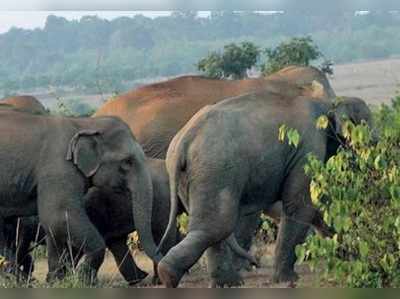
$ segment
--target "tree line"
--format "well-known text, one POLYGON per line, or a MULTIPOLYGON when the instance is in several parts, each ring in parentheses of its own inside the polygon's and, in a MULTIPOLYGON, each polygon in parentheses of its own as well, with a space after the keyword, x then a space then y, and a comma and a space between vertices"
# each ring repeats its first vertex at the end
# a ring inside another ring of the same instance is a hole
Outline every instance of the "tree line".
POLYGON ((107 20, 94 16, 87 16, 77 20, 69 21, 61 17, 49 16, 43 29, 28 30, 13 28, 6 33, 0 35, 0 95, 13 94, 16 90, 37 88, 61 87, 88 92, 120 92, 132 87, 135 80, 197 72, 197 64, 200 59, 215 51, 221 50, 224 45, 246 41, 251 42, 262 48, 272 48, 284 41, 296 36, 311 36, 322 53, 336 63, 353 61, 359 59, 375 59, 400 54, 400 14, 393 12, 379 12, 362 15, 348 13, 317 15, 291 12, 269 15, 251 12, 236 13, 228 11, 214 12, 207 18, 198 18, 195 12, 187 12, 175 12, 170 16, 151 18, 140 15, 107 20))

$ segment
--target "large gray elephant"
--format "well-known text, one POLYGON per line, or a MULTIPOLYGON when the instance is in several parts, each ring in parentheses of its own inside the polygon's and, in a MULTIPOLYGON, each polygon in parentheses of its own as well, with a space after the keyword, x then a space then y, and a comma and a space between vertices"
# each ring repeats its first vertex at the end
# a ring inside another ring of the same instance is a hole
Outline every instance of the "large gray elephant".
POLYGON ((324 161, 337 150, 339 143, 335 136, 341 136, 341 126, 344 118, 348 118, 357 124, 364 120, 371 125, 371 113, 366 104, 358 99, 345 99, 334 105, 329 102, 306 97, 290 97, 267 91, 255 93, 228 99, 217 104, 205 107, 192 118, 173 139, 167 153, 167 169, 170 177, 171 197, 171 216, 165 238, 174 225, 177 197, 182 201, 190 216, 188 234, 179 244, 173 247, 158 265, 158 273, 163 283, 168 287, 176 287, 184 273, 192 266, 208 248, 211 255, 218 255, 221 250, 221 242, 232 235, 241 210, 258 208, 262 210, 281 200, 283 209, 276 249, 273 280, 279 282, 296 280, 297 276, 294 270, 295 259, 295 246, 303 241, 310 225, 314 226, 325 236, 330 236, 334 233, 324 222, 318 210, 314 208, 310 200, 309 187, 310 179, 303 173, 308 154, 312 153, 324 161), (302 139, 296 148, 278 140, 279 127, 283 124, 298 131, 302 139), (329 130, 320 130, 316 128, 316 119, 322 115, 328 115, 330 122, 329 130))
POLYGON ((107 194, 123 194, 131 199, 135 224, 145 251, 156 263, 161 257, 154 242, 151 230, 152 196, 152 184, 150 174, 145 162, 145 155, 126 124, 116 117, 80 118, 71 118, 37 115, 0 109, 0 164, 2 171, 0 178, 0 247, 5 248, 4 223, 6 218, 38 215, 48 237, 49 277, 57 277, 60 273, 64 244, 68 243, 74 247, 81 249, 85 256, 79 272, 83 277, 93 281, 103 260, 106 245, 100 233, 89 219, 84 207, 84 196, 89 188, 96 187, 107 194))

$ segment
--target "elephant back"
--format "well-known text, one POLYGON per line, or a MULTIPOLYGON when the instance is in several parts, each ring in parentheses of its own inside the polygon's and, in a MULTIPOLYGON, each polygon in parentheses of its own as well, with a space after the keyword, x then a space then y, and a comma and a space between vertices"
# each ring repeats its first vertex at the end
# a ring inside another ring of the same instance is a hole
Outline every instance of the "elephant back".
POLYGON ((13 108, 19 111, 42 115, 47 114, 47 112, 46 108, 42 105, 40 101, 35 98, 36 97, 25 95, 21 95, 23 96, 15 96, 6 98, 1 101, 0 102, 1 107, 8 108, 12 107, 13 108))

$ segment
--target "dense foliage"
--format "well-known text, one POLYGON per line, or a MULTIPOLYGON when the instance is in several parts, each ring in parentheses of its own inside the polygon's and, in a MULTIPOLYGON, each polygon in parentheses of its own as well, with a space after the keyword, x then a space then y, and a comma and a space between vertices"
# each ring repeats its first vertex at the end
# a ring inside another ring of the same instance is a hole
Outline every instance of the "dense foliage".
POLYGON ((311 35, 321 51, 336 63, 368 58, 372 59, 386 57, 400 53, 400 14, 380 12, 356 16, 352 13, 331 13, 323 15, 313 15, 302 12, 287 12, 283 14, 266 15, 248 12, 236 13, 226 12, 213 12, 209 18, 198 18, 193 12, 177 12, 169 17, 159 17, 153 19, 138 15, 134 17, 122 17, 109 21, 93 16, 84 17, 78 21, 68 21, 61 17, 49 16, 44 29, 26 30, 15 28, 0 36, 0 95, 11 94, 17 90, 41 87, 60 86, 91 92, 99 92, 109 93, 132 88, 135 80, 188 73, 196 71, 196 63, 210 52, 222 49, 224 45, 234 42, 250 41, 263 48, 276 46, 280 42, 294 36, 311 35))
MULTIPOLYGON (((337 233, 332 239, 324 239, 317 235, 309 236, 305 244, 297 247, 296 251, 300 260, 307 260, 311 267, 317 271, 322 271, 323 278, 333 284, 351 287, 396 287, 400 286, 400 203, 400 97, 396 97, 391 106, 382 106, 376 114, 375 133, 364 124, 355 126, 349 120, 342 129, 345 139, 337 154, 329 159, 325 164, 310 155, 305 171, 312 179, 310 190, 313 202, 323 211, 324 221, 333 226, 337 233)), ((325 118, 319 118, 318 127, 322 129, 328 125, 325 118)))
POLYGON ((238 45, 233 43, 224 46, 223 52, 221 53, 215 51, 211 53, 206 57, 200 60, 197 66, 200 71, 204 72, 207 77, 218 79, 226 78, 239 79, 247 78, 247 71, 256 65, 258 58, 260 54, 260 50, 257 46, 250 42, 243 42, 238 45))
POLYGON ((306 66, 310 65, 310 62, 317 59, 321 57, 322 54, 314 43, 311 37, 307 36, 308 37, 296 37, 289 40, 283 42, 274 48, 268 48, 264 51, 267 57, 267 60, 265 64, 262 68, 264 74, 267 75, 276 72, 285 67, 292 65, 306 66))

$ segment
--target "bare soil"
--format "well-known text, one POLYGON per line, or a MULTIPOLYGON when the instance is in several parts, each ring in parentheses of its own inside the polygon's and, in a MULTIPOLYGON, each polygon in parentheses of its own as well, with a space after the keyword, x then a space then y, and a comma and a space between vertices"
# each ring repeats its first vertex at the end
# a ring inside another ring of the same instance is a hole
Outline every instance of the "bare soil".
MULTIPOLYGON (((242 276, 244 279, 244 284, 240 287, 245 288, 281 288, 304 287, 309 287, 318 286, 316 275, 312 273, 306 265, 297 266, 296 270, 301 279, 295 284, 275 284, 271 282, 272 278, 272 268, 273 244, 263 248, 264 255, 261 259, 261 268, 250 271, 243 271, 242 276)), ((120 274, 113 258, 111 254, 107 252, 105 260, 99 272, 99 281, 101 286, 110 287, 129 287, 120 274)), ((203 258, 190 270, 189 274, 185 275, 179 286, 182 288, 205 288, 209 287, 209 280, 207 272, 205 260, 203 258)), ((140 268, 150 273, 152 272, 152 261, 140 251, 134 251, 134 257, 136 262, 140 268)), ((33 275, 39 282, 45 282, 47 271, 47 259, 41 259, 35 263, 35 271, 33 275)), ((149 286, 135 286, 138 287, 151 287, 149 286)), ((161 286, 150 286, 153 287, 163 287, 161 286)))
POLYGON ((388 59, 355 63, 338 65, 334 66, 334 76, 329 79, 333 88, 337 95, 346 96, 356 96, 364 99, 368 104, 375 105, 383 103, 390 103, 390 99, 396 95, 396 91, 400 91, 400 59, 396 58, 388 59))

